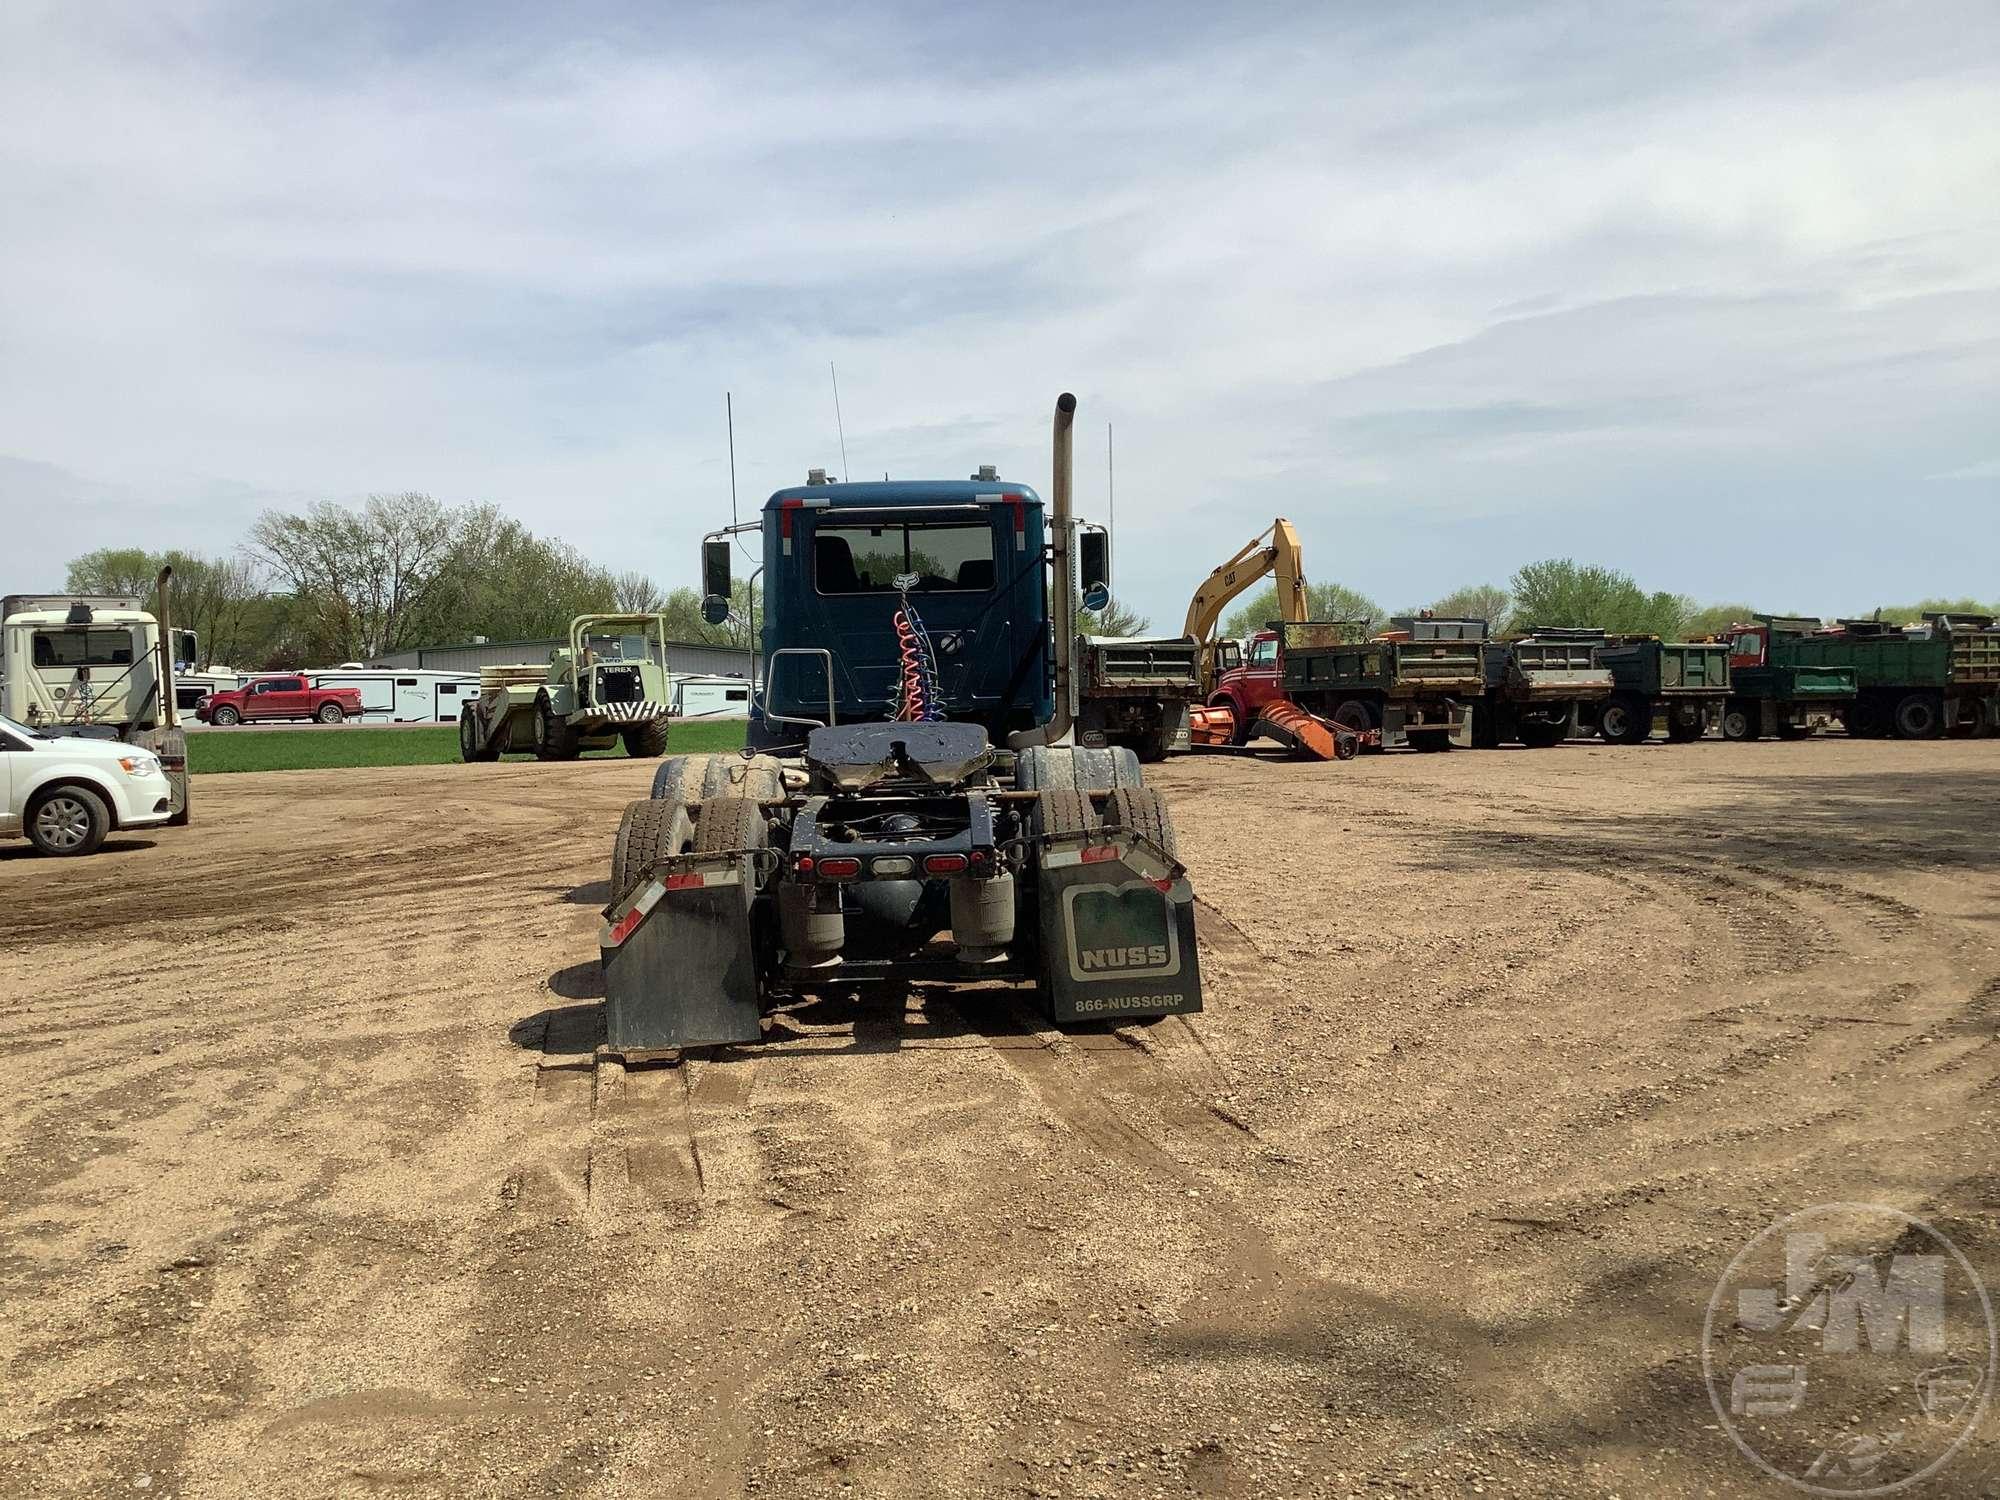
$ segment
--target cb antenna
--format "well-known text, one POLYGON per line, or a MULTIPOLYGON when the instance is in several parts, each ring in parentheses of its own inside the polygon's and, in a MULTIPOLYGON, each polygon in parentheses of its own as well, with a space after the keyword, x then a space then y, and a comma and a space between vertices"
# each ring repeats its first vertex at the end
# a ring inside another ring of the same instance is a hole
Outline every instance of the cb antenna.
POLYGON ((848 462, 844 436, 844 423, 842 422, 836 370, 834 362, 830 360, 829 365, 842 460, 842 481, 846 482, 848 475, 848 462))
POLYGON ((733 394, 726 391, 725 396, 726 421, 727 425, 730 486, 732 514, 732 531, 738 523, 738 510, 736 473, 733 438, 733 394))
POLYGON ((1115 455, 1112 424, 1107 423, 1107 514, 1106 531, 1112 533, 1115 529, 1115 455))

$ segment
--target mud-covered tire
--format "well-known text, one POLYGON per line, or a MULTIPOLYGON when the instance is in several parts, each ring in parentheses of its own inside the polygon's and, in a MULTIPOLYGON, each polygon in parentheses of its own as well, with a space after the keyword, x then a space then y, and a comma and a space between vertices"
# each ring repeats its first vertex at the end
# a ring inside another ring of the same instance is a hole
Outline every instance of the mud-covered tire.
POLYGON ((620 730, 620 737, 629 758, 657 758, 664 754, 668 743, 668 723, 663 719, 627 725, 620 730))
POLYGON ((784 795, 781 764, 773 757, 760 754, 748 758, 738 754, 717 753, 670 756, 655 770, 650 796, 658 800, 679 800, 695 806, 719 797, 734 796, 765 802, 779 801, 784 795))
POLYGON ((714 853, 767 848, 769 841, 769 827, 763 808, 755 799, 725 795, 703 803, 696 818, 694 844, 695 852, 714 853))
POLYGON ((469 763, 497 761, 504 745, 504 735, 494 737, 482 747, 479 742, 477 718, 474 705, 468 703, 462 706, 459 722, 459 744, 462 760, 469 763))
POLYGON ((580 753, 579 738, 574 728, 555 715, 550 701, 545 694, 537 697, 534 709, 535 737, 535 753, 538 759, 546 761, 574 760, 580 753))
POLYGON ((1134 832, 1148 838, 1171 858, 1178 859, 1176 831, 1169 809, 1157 790, 1145 787, 1115 789, 1105 806, 1102 821, 1104 828, 1134 832))
POLYGON ((340 704, 333 702, 324 703, 316 712, 314 716, 318 722, 324 725, 337 725, 342 723, 346 717, 345 712, 340 704))
POLYGON ((224 705, 215 709, 211 716, 211 722, 217 727, 234 727, 242 722, 241 712, 232 706, 224 705))
POLYGON ((1636 745, 1644 742, 1651 736, 1652 722, 1651 705, 1641 700, 1620 696, 1615 696, 1605 702, 1600 712, 1599 731, 1603 739, 1614 744, 1636 745))
POLYGON ((1943 731, 1943 717, 1940 704, 1934 695, 1924 693, 1911 693, 1902 698, 1895 707, 1893 720, 1896 737, 1908 740, 1926 740, 1938 738, 1943 731))
POLYGON ((621 818, 611 857, 610 904, 621 902, 647 870, 661 857, 687 851, 694 839, 694 826, 684 805, 678 802, 662 802, 649 799, 630 803, 621 818))
POLYGON ((84 786, 62 784, 36 795, 26 806, 22 830, 37 850, 47 856, 66 857, 87 855, 99 849, 111 827, 111 815, 101 795, 84 786))
POLYGON ((1039 836, 1091 832, 1101 827, 1101 820, 1087 792, 1074 789, 1058 789, 1045 787, 1040 789, 1031 814, 1032 831, 1039 836))
POLYGON ((1143 786, 1143 776, 1136 753, 1124 746, 1099 749, 1064 746, 1035 746, 1017 753, 1014 782, 1019 790, 1108 791, 1121 787, 1143 786))
POLYGON ((1742 700, 1732 700, 1726 705, 1721 722, 1721 732, 1724 739, 1733 742, 1745 742, 1759 738, 1759 712, 1755 704, 1742 700))

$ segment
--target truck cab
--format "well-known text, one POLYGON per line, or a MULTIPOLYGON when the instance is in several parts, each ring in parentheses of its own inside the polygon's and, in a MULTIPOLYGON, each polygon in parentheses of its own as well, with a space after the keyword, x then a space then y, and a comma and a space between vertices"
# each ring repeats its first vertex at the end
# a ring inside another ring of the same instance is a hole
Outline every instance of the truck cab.
POLYGON ((1054 688, 1049 641, 1051 617, 1044 567, 1046 529, 1041 498, 1029 486, 996 480, 833 483, 818 481, 776 492, 762 510, 765 685, 751 709, 750 743, 760 747, 800 743, 813 725, 894 718, 906 655, 922 653, 943 717, 982 724, 994 743, 1051 717, 1054 688))
POLYGON ((1227 640, 1217 645, 1215 658, 1219 674, 1208 701, 1211 707, 1227 707, 1234 716, 1233 744, 1247 744, 1262 709, 1284 696, 1281 678, 1282 666, 1278 632, 1266 629, 1253 635, 1245 644, 1227 640))

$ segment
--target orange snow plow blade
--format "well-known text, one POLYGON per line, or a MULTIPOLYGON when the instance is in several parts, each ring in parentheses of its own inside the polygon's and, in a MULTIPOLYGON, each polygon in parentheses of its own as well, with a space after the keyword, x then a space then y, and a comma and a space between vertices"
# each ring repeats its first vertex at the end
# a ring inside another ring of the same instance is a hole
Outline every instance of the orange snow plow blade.
POLYGON ((1190 743, 1195 746, 1229 746, 1234 743, 1235 721, 1234 711, 1226 705, 1213 706, 1194 706, 1190 708, 1190 743))
POLYGON ((1280 699, 1264 705, 1254 732, 1276 741, 1299 756, 1321 760, 1351 760, 1358 754, 1363 736, 1351 730, 1326 722, 1289 701, 1280 699))

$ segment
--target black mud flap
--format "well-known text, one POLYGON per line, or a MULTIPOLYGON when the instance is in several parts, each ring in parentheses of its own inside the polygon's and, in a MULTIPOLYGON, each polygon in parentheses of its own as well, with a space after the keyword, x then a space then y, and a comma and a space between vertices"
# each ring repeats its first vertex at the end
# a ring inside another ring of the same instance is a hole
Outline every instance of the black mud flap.
POLYGON ((607 1047, 613 1053, 630 1054, 760 1040, 758 971, 752 915, 758 869, 753 856, 741 854, 693 854, 663 859, 623 900, 606 909, 600 935, 601 960, 605 978, 607 1047))
POLYGON ((1145 837, 1127 832, 1051 836, 1040 852, 1038 880, 1042 991, 1049 1016, 1055 1024, 1200 1012, 1202 1001, 1192 893, 1182 868, 1145 837))

